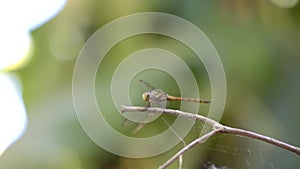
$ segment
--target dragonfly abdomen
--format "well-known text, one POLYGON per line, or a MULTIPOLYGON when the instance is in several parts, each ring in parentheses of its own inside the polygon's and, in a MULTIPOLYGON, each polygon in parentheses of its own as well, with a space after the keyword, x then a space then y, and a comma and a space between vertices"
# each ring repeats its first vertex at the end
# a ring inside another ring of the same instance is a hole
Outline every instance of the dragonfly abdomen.
POLYGON ((172 101, 188 101, 192 102, 205 103, 209 103, 212 101, 206 100, 204 100, 192 98, 184 98, 172 96, 168 95, 167 98, 167 100, 172 101))

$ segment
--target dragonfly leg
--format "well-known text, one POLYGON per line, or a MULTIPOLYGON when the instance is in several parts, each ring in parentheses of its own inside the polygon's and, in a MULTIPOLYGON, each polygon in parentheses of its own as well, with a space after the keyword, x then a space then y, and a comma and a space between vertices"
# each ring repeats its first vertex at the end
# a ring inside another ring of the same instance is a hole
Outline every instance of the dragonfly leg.
POLYGON ((142 112, 147 111, 148 107, 150 107, 150 102, 147 102, 147 105, 144 107, 145 108, 140 111, 142 112))

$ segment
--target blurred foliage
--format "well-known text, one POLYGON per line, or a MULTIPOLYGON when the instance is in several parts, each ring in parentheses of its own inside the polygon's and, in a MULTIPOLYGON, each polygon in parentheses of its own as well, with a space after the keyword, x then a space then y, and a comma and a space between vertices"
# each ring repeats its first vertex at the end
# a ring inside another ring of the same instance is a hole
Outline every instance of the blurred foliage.
MULTIPOLYGON (((227 105, 221 122, 225 124, 251 130, 300 146, 299 120, 300 116, 300 92, 299 88, 300 80, 300 53, 299 49, 300 39, 300 4, 292 8, 281 8, 268 1, 253 0, 253 1, 242 0, 227 1, 223 0, 203 1, 176 1, 172 0, 164 1, 102 1, 90 0, 84 1, 70 0, 63 11, 55 18, 32 32, 34 40, 34 49, 32 59, 28 66, 15 72, 21 77, 23 83, 24 99, 28 111, 29 121, 29 127, 25 135, 0 158, 0 168, 125 168, 156 168, 182 147, 182 143, 169 151, 156 157, 141 159, 133 159, 123 158, 109 153, 99 147, 91 141, 80 126, 75 113, 72 102, 72 75, 76 58, 86 40, 102 26, 117 18, 133 13, 151 11, 173 14, 188 20, 200 28, 210 39, 220 55, 226 72, 227 82, 227 105)), ((299 157, 289 152, 258 141, 236 136, 221 135, 209 140, 203 145, 196 147, 184 156, 184 168, 202 168, 203 164, 209 161, 218 166, 227 166, 231 168, 300 168, 300 162, 299 157)), ((132 136, 130 131, 135 127, 121 128, 122 116, 109 116, 116 113, 111 99, 109 86, 112 74, 117 65, 128 55, 138 50, 151 47, 169 50, 178 55, 188 64, 195 75, 202 95, 210 98, 210 86, 205 69, 201 63, 189 49, 175 40, 167 37, 151 35, 133 37, 125 40, 115 46, 104 60, 100 68, 96 83, 96 92, 105 92, 97 96, 99 102, 104 101, 107 120, 118 130, 132 136)), ((166 77, 157 79, 153 77, 148 79, 156 86, 174 95, 181 95, 173 79, 166 75, 159 75, 166 77)), ((147 126, 135 137, 142 137, 146 133, 158 133, 164 124, 160 121, 147 126)), ((136 84, 132 83, 130 88, 131 100, 139 105, 143 105, 140 95, 143 89, 136 89, 136 84)), ((189 142, 197 137, 201 129, 202 124, 197 124, 185 140, 189 142)), ((202 106, 201 114, 207 112, 208 107, 202 106)), ((170 123, 175 119, 164 116, 170 123)), ((169 106, 175 108, 180 105, 174 103, 169 106)), ((169 168, 178 168, 176 163, 169 168)))

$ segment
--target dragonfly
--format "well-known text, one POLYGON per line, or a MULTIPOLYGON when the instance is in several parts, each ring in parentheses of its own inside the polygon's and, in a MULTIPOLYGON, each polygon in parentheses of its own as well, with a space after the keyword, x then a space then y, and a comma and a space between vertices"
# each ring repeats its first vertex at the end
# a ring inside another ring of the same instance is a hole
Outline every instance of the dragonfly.
POLYGON ((143 95, 142 96, 144 101, 150 103, 151 107, 158 107, 165 108, 167 101, 185 101, 203 103, 209 103, 212 101, 208 100, 203 100, 194 98, 190 98, 178 97, 169 95, 160 89, 157 89, 153 87, 146 82, 142 80, 139 80, 139 81, 144 88, 149 91, 143 93, 143 95))
MULTIPOLYGON (((147 107, 155 107, 164 108, 167 106, 167 102, 170 101, 184 101, 202 103, 207 104, 211 102, 210 100, 205 100, 193 98, 188 98, 173 96, 168 94, 160 89, 155 88, 146 82, 142 80, 139 80, 140 83, 145 90, 147 90, 147 92, 144 92, 142 95, 143 100, 148 103, 145 109, 146 112, 147 107)), ((133 132, 134 134, 145 126, 147 120, 144 121, 146 122, 140 122, 136 127, 133 132)), ((150 113, 149 116, 153 116, 154 115, 150 113)))

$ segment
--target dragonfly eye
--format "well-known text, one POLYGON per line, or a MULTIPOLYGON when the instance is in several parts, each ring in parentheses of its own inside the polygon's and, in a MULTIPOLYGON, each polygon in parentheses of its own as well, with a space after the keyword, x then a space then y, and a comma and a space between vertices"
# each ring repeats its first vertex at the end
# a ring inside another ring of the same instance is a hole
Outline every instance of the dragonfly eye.
POLYGON ((149 101, 149 94, 150 93, 146 92, 145 93, 144 92, 142 96, 144 101, 149 101))

